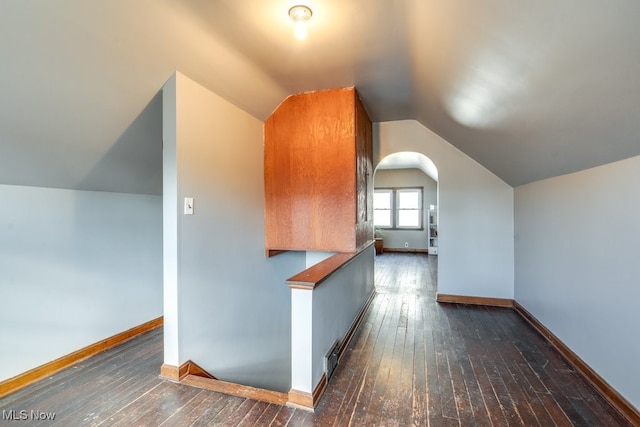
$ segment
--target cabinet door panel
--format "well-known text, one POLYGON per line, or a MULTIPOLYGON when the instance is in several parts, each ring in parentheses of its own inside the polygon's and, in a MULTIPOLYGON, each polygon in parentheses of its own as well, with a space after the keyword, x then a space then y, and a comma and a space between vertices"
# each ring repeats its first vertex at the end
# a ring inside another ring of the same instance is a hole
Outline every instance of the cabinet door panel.
POLYGON ((265 165, 266 241, 267 249, 278 250, 289 249, 335 251, 353 251, 362 244, 360 236, 367 235, 356 224, 367 224, 370 218, 371 160, 371 124, 364 107, 360 104, 354 88, 349 88, 300 94, 287 98, 265 122, 265 165))

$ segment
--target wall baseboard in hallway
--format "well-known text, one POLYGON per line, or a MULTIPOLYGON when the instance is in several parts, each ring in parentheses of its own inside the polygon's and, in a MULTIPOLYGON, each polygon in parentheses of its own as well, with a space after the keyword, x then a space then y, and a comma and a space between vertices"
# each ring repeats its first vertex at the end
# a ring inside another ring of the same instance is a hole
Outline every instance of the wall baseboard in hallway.
POLYGON ((518 313, 552 345, 561 353, 563 357, 581 373, 608 402, 615 408, 633 425, 640 426, 640 411, 621 395, 565 344, 520 304, 514 301, 514 310, 518 313))
POLYGON ((401 248, 388 248, 384 247, 383 250, 384 252, 397 253, 419 253, 428 254, 428 249, 421 249, 401 248))
POLYGON ((481 305, 497 307, 503 307, 512 308, 515 302, 511 299, 497 298, 483 297, 469 296, 437 294, 436 298, 437 302, 442 303, 471 304, 469 305, 481 305))
POLYGON ((163 364, 161 368, 160 378, 185 385, 240 397, 262 401, 279 405, 284 405, 287 401, 287 395, 283 393, 225 381, 219 380, 194 362, 190 360, 178 366, 163 364))
POLYGON ((0 383, 0 398, 1 398, 62 370, 97 354, 117 346, 133 338, 163 325, 163 316, 157 318, 102 340, 52 361, 1 382, 0 383))
POLYGON ((604 398, 622 415, 633 425, 640 425, 640 411, 621 395, 594 370, 537 319, 521 305, 516 301, 509 299, 437 294, 436 299, 439 303, 449 303, 479 305, 498 307, 512 308, 525 320, 567 360, 570 364, 574 366, 579 373, 589 381, 598 392, 604 398))

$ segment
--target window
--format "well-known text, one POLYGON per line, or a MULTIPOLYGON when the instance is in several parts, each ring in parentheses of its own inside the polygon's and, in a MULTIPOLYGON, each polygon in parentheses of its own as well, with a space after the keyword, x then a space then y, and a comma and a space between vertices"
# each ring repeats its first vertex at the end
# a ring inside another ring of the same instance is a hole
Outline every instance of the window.
POLYGON ((415 189, 400 189, 396 191, 397 197, 397 219, 396 226, 399 228, 421 228, 421 223, 422 212, 421 207, 421 190, 415 189))
POLYGON ((422 229, 423 208, 422 207, 422 188, 379 188, 374 190, 374 226, 383 228, 398 229, 422 229))
POLYGON ((393 226, 392 217, 392 204, 393 190, 389 189, 374 190, 374 192, 374 225, 379 227, 390 228, 393 226))

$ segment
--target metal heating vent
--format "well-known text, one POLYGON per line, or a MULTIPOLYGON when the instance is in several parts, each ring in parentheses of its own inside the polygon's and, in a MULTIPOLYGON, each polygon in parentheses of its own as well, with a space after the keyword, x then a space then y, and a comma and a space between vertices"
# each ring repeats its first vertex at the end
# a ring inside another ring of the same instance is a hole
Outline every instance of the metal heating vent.
POLYGON ((339 342, 336 340, 326 355, 325 354, 324 364, 327 380, 330 379, 338 363, 338 356, 339 342))

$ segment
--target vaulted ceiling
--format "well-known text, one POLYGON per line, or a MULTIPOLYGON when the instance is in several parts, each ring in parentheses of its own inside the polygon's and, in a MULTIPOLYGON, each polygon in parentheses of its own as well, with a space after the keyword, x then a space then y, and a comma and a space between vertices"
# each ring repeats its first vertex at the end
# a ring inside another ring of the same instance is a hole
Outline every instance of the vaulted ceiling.
POLYGON ((591 167, 640 154, 640 2, 633 0, 530 1, 492 0, 308 0, 314 13, 306 41, 296 40, 286 11, 298 0, 60 0, 44 1, 2 0, 0 8, 0 183, 157 194, 161 193, 161 86, 177 69, 263 121, 289 93, 356 85, 374 121, 416 119, 513 186, 591 167))

